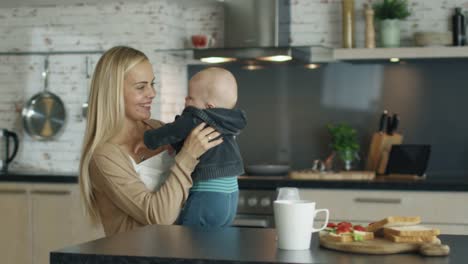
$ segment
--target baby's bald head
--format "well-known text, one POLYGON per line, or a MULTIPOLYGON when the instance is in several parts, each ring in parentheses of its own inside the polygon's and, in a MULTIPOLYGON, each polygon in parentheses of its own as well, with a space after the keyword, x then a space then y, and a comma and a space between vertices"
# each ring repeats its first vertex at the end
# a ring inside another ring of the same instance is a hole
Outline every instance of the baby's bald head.
POLYGON ((191 105, 200 108, 208 108, 213 107, 233 109, 237 102, 237 84, 233 75, 228 71, 222 68, 216 67, 210 67, 199 72, 193 76, 189 82, 189 96, 187 97, 186 106, 191 105), (191 99, 193 103, 189 103, 191 99))

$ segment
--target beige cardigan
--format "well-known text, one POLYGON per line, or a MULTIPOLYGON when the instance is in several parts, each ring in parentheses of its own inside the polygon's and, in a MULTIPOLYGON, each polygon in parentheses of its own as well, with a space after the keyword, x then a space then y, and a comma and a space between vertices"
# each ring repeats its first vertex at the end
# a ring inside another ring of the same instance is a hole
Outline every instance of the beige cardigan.
MULTIPOLYGON (((171 169, 171 174, 157 192, 150 191, 140 179, 133 166, 128 153, 121 146, 110 143, 106 143, 96 149, 90 163, 90 176, 98 210, 106 236, 133 229, 140 226, 155 224, 173 224, 188 196, 189 190, 192 184, 191 174, 198 162, 196 158, 183 151, 178 153, 175 158, 175 163, 171 169)), ((160 121, 151 120, 147 122, 153 127, 162 126, 160 121)))

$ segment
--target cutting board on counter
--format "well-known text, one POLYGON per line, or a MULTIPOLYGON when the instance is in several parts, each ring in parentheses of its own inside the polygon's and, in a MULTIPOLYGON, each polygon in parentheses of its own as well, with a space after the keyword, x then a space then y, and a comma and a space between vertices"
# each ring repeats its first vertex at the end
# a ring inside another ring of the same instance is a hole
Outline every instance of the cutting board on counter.
POLYGON ((327 235, 320 235, 320 244, 322 247, 334 250, 352 253, 370 254, 377 255, 389 254, 406 253, 413 252, 418 253, 425 256, 433 256, 433 250, 439 251, 442 250, 447 250, 448 246, 444 245, 436 244, 425 244, 423 247, 421 244, 413 243, 397 243, 387 240, 383 238, 375 238, 371 240, 362 241, 346 242, 339 242, 329 239, 327 235))
POLYGON ((352 171, 330 172, 320 172, 312 170, 301 170, 297 171, 291 171, 289 174, 289 178, 293 179, 304 180, 370 180, 374 179, 376 175, 374 171, 352 171))

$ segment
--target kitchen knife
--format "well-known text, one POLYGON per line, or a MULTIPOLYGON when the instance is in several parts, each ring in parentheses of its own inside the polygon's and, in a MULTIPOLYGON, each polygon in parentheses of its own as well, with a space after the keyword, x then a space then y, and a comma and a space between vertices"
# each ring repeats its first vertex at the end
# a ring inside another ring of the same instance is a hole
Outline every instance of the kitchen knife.
POLYGON ((392 118, 392 127, 391 131, 392 135, 397 129, 399 124, 400 119, 398 114, 395 113, 392 118))
POLYGON ((388 135, 392 135, 393 133, 393 120, 391 116, 388 116, 387 121, 386 132, 388 135))
POLYGON ((386 111, 385 109, 381 115, 379 125, 379 132, 384 132, 386 123, 387 123, 388 113, 387 109, 386 111))

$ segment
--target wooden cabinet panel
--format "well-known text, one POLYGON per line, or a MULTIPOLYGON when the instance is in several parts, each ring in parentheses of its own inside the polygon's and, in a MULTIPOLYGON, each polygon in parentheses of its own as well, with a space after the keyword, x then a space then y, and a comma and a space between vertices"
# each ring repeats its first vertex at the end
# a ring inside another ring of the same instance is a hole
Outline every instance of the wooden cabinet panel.
MULTIPOLYGON (((330 211, 330 221, 351 221, 362 224, 367 224, 392 215, 421 216, 423 224, 440 228, 442 233, 447 234, 468 234, 468 212, 465 205, 468 200, 468 193, 460 192, 387 191, 349 190, 333 190, 301 189, 300 194, 302 199, 311 200, 317 202, 317 208, 328 208, 330 211)), ((318 215, 318 221, 322 220, 320 215, 318 215)))
POLYGON ((29 205, 27 189, 29 185, 13 184, 2 184, 0 187, 0 217, 1 221, 0 230, 0 249, 1 263, 12 264, 27 264, 31 263, 31 249, 32 249, 30 241, 31 233, 29 213, 29 205))
POLYGON ((93 228, 85 215, 81 205, 78 185, 45 185, 35 184, 31 190, 33 230, 33 264, 48 264, 50 251, 102 237, 103 233, 100 228, 93 228))
POLYGON ((49 252, 56 249, 61 248, 71 243, 72 217, 73 217, 71 207, 73 203, 70 187, 64 186, 41 186, 35 185, 31 191, 32 212, 33 248, 33 264, 45 264, 49 263, 49 252))

